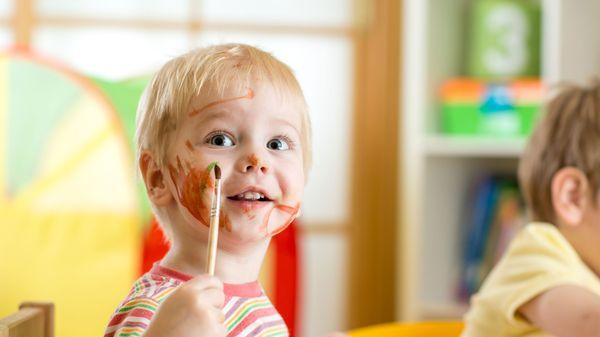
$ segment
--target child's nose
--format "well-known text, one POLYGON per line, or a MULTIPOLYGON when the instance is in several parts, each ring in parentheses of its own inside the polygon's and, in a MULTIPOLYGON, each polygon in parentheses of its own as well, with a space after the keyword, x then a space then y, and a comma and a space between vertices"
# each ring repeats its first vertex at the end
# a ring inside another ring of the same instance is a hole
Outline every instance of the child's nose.
POLYGON ((266 162, 260 157, 254 153, 249 155, 242 159, 241 164, 241 169, 243 173, 259 172, 263 174, 268 174, 269 168, 266 162))

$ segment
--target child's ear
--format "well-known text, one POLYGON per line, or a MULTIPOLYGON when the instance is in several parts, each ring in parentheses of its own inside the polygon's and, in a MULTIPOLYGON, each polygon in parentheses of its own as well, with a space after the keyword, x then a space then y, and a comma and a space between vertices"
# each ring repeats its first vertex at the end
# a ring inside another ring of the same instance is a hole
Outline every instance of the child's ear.
POLYGON ((583 221, 586 207, 588 207, 589 187, 588 179, 581 170, 571 167, 567 167, 560 170, 553 176, 551 189, 552 195, 552 201, 553 207, 558 218, 565 224, 571 226, 579 225, 583 221))
POLYGON ((146 187, 149 198, 156 206, 166 206, 171 201, 172 195, 169 189, 165 176, 160 168, 156 163, 153 156, 149 151, 145 150, 140 156, 139 161, 140 170, 146 187))

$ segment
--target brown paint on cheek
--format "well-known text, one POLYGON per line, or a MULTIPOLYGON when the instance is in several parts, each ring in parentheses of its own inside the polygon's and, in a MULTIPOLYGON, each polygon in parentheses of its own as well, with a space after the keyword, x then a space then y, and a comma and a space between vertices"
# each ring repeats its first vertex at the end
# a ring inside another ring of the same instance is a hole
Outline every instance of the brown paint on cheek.
POLYGON ((178 178, 179 173, 175 167, 171 164, 169 164, 168 167, 169 173, 172 181, 175 186, 176 191, 179 198, 180 193, 176 178, 177 176, 178 178))
POLYGON ((189 161, 185 161, 185 166, 187 170, 187 172, 189 172, 193 170, 193 167, 189 161))
POLYGON ((203 170, 191 167, 191 168, 184 177, 181 190, 179 189, 177 177, 184 176, 183 167, 179 158, 177 156, 178 166, 177 170, 173 165, 169 164, 169 171, 172 179, 175 184, 179 199, 182 205, 189 211, 192 216, 205 226, 209 226, 209 208, 202 196, 207 188, 214 189, 214 182, 210 177, 210 170, 205 169, 203 170))
POLYGON ((232 232, 232 225, 228 215, 222 210, 220 212, 220 227, 225 229, 226 231, 231 232, 232 232))
POLYGON ((189 117, 194 117, 194 116, 211 107, 224 103, 235 100, 247 98, 245 99, 252 99, 254 98, 254 94, 253 90, 249 88, 246 95, 216 101, 208 104, 199 109, 193 111, 189 113, 189 117))
POLYGON ((266 237, 270 236, 274 236, 278 234, 284 230, 292 223, 300 208, 300 202, 294 207, 288 205, 280 204, 275 205, 275 207, 268 212, 265 217, 263 223, 263 228, 266 232, 265 235, 266 237), (274 210, 279 210, 289 214, 289 218, 284 225, 272 232, 268 232, 268 225, 271 215, 274 210))
POLYGON ((186 140, 185 145, 190 152, 194 152, 194 150, 195 150, 193 145, 190 140, 186 140))
POLYGON ((177 166, 178 172, 183 173, 185 173, 181 160, 179 156, 176 156, 177 166))
POLYGON ((213 190, 215 186, 214 182, 211 178, 211 171, 210 169, 206 169, 201 171, 200 172, 200 179, 199 177, 200 185, 200 191, 203 193, 207 188, 211 190, 213 190))
POLYGON ((209 207, 204 201, 202 197, 207 187, 210 186, 210 176, 206 172, 206 170, 192 169, 186 176, 183 184, 183 188, 181 198, 181 202, 195 218, 205 225, 209 226, 208 216, 209 218, 209 207))

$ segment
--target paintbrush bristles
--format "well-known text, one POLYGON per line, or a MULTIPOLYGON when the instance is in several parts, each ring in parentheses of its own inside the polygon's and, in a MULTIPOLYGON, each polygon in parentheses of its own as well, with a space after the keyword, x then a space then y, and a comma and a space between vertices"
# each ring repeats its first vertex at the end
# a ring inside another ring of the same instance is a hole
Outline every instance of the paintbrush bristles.
POLYGON ((221 179, 221 170, 219 166, 217 165, 215 165, 214 170, 215 175, 215 179, 221 179))

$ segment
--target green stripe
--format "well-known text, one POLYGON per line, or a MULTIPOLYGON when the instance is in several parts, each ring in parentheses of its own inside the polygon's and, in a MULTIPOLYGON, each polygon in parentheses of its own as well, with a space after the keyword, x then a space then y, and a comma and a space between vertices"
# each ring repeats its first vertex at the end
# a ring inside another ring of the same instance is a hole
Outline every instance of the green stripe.
POLYGON ((118 311, 121 313, 127 311, 128 311, 131 309, 140 307, 148 309, 152 311, 156 311, 156 306, 152 306, 147 304, 137 304, 129 306, 125 307, 123 307, 118 311))
POLYGON ((128 333, 121 333, 117 336, 121 337, 136 336, 140 337, 142 335, 138 332, 132 332, 128 333))
POLYGON ((272 332, 272 333, 263 336, 266 337, 285 336, 287 335, 287 331, 283 329, 281 330, 272 332))
POLYGON ((262 308, 269 307, 270 303, 266 302, 258 302, 248 307, 240 314, 238 318, 227 327, 228 331, 229 331, 239 323, 248 313, 250 311, 256 308, 262 308))

